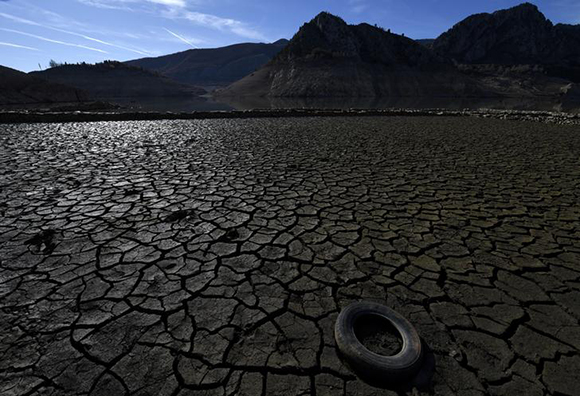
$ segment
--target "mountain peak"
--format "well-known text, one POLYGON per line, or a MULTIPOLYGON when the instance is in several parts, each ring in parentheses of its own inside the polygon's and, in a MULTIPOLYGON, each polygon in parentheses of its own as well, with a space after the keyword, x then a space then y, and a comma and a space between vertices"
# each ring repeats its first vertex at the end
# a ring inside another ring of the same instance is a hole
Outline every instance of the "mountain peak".
POLYGON ((359 55, 356 40, 348 24, 342 19, 327 12, 321 12, 309 22, 304 24, 295 35, 286 47, 274 60, 289 60, 311 56, 336 56, 345 58, 355 58, 359 55))
MULTIPOLYGON (((338 17, 327 12, 321 12, 309 23, 316 27, 328 42, 334 45, 350 47, 352 45, 345 43, 350 35, 348 31, 349 27, 345 21, 339 17, 338 17)), ((352 52, 352 47, 348 49, 352 52)))
POLYGON ((346 60, 357 63, 366 64, 380 64, 384 66, 413 67, 420 65, 431 67, 439 67, 445 62, 433 56, 428 49, 413 41, 402 36, 392 34, 384 29, 364 23, 357 25, 349 25, 342 19, 327 12, 322 12, 309 22, 304 24, 292 39, 286 48, 274 59, 272 63, 289 62, 320 62, 346 60))
POLYGON ((272 43, 272 45, 284 47, 285 46, 289 43, 289 40, 282 38, 272 43))
POLYGON ((511 8, 509 9, 512 10, 526 10, 531 11, 540 12, 539 8, 534 4, 529 2, 525 2, 511 8))
POLYGON ((492 14, 494 16, 503 14, 512 17, 514 16, 524 18, 546 21, 545 15, 541 12, 537 6, 528 2, 526 2, 508 9, 502 10, 497 11, 492 14))
POLYGON ((473 15, 456 24, 453 28, 441 35, 433 44, 433 49, 442 56, 454 59, 461 63, 496 63, 500 64, 541 63, 551 53, 551 43, 554 38, 554 26, 534 4, 527 2, 511 8, 493 12, 473 15))
POLYGON ((346 22, 341 18, 330 13, 325 11, 320 13, 311 21, 319 27, 319 29, 324 30, 328 27, 347 26, 346 22))

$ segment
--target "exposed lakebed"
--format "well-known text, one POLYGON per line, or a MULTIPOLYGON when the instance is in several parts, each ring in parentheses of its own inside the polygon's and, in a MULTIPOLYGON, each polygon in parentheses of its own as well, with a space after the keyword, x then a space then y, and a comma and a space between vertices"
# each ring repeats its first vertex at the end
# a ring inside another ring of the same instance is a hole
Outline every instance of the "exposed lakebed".
POLYGON ((574 394, 578 388, 580 295, 580 195, 580 135, 578 127, 470 117, 320 117, 308 118, 184 120, 0 125, 0 384, 1 394, 231 394, 395 395, 360 382, 337 356, 332 330, 339 310, 353 301, 368 300, 386 304, 408 318, 435 354, 434 394, 574 394))

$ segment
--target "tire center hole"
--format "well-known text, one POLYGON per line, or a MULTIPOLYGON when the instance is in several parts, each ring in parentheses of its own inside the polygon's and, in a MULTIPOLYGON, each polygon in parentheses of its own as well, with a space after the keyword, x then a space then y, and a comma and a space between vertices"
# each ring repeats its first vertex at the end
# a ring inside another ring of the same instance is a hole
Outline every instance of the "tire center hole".
POLYGON ((357 338, 365 348, 377 354, 385 356, 391 356, 395 355, 402 350, 403 342, 400 334, 390 321, 381 316, 370 314, 361 316, 357 318, 354 324, 354 333, 357 338))

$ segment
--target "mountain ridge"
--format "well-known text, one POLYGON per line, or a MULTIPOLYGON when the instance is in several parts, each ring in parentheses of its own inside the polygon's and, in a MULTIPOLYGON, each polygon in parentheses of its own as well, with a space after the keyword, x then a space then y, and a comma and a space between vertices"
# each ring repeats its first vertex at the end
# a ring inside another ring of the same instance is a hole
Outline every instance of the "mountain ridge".
POLYGON ((30 75, 55 83, 71 86, 88 92, 92 98, 99 99, 142 97, 187 97, 203 95, 207 92, 201 88, 179 83, 159 74, 140 68, 126 65, 120 62, 112 61, 105 62, 93 65, 89 64, 83 64, 63 65, 40 71, 31 72, 30 75))
POLYGON ((450 29, 441 35, 433 42, 432 47, 436 53, 460 63, 477 64, 539 64, 546 65, 559 64, 580 65, 580 25, 553 24, 539 9, 536 5, 526 2, 514 7, 489 13, 481 13, 472 15, 457 23, 450 29))
POLYGON ((60 84, 51 83, 17 70, 0 65, 0 105, 34 104, 43 103, 58 103, 81 102, 86 101, 88 97, 87 93, 78 89, 60 84))
POLYGON ((161 73, 170 78, 183 83, 206 86, 225 86, 242 78, 258 69, 269 61, 289 42, 285 39, 281 39, 269 44, 261 43, 240 43, 218 48, 202 49, 193 49, 157 57, 143 58, 124 62, 129 65, 136 66, 161 73))
POLYGON ((322 12, 302 26, 285 48, 260 70, 221 91, 217 95, 232 96, 319 97, 335 97, 424 96, 429 95, 441 97, 484 94, 477 82, 457 72, 451 62, 432 53, 429 49, 413 40, 367 24, 349 25, 340 18, 326 12, 322 12))

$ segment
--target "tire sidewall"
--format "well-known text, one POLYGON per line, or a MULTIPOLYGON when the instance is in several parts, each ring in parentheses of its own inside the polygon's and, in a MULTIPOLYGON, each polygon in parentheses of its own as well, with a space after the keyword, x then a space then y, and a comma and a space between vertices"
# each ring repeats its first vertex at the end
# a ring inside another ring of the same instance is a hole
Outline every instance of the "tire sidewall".
POLYGON ((423 354, 420 337, 412 325, 402 316, 384 305, 368 302, 358 302, 350 305, 341 311, 335 325, 335 339, 339 350, 342 355, 350 364, 353 369, 361 374, 377 379, 399 382, 413 377, 420 368, 423 354), (392 356, 385 356, 377 354, 367 349, 357 338, 354 329, 357 319, 370 315, 379 316, 389 321, 398 332, 403 341, 402 350, 392 356))

